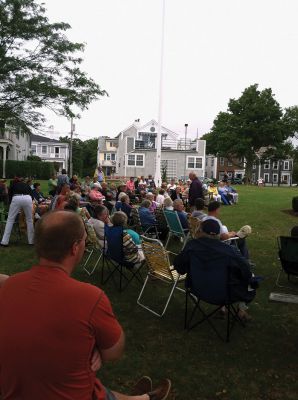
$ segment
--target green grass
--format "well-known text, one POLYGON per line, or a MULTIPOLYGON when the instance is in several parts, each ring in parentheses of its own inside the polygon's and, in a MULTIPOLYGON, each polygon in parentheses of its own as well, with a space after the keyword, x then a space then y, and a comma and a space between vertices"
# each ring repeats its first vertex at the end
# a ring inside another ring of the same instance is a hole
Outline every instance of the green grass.
MULTIPOLYGON (((230 230, 236 230, 247 223, 252 226, 253 232, 248 241, 251 257, 257 264, 256 272, 266 278, 257 293, 255 300, 250 307, 250 313, 254 319, 245 329, 236 326, 232 332, 231 341, 228 345, 220 341, 206 323, 188 333, 183 330, 184 306, 184 295, 176 292, 165 315, 161 320, 136 305, 136 301, 140 288, 136 282, 120 295, 111 283, 104 288, 112 303, 114 310, 126 333, 126 350, 124 358, 116 363, 103 366, 98 374, 106 386, 119 390, 126 391, 137 378, 143 375, 151 375, 155 383, 160 377, 168 377, 172 379, 173 387, 172 399, 187 400, 211 400, 215 399, 234 400, 296 400, 298 391, 298 340, 298 310, 297 305, 268 302, 269 293, 274 290, 274 283, 279 267, 277 256, 276 236, 283 234, 287 235, 292 226, 298 224, 298 217, 283 211, 290 210, 292 197, 298 194, 298 188, 262 188, 238 186, 241 201, 235 207, 221 207, 221 218, 230 230)), ((0 272, 12 274, 27 269, 36 261, 33 250, 24 244, 17 244, 1 250, 0 272)), ((99 285, 99 271, 90 279, 78 268, 74 274, 77 279, 99 285)), ((149 294, 158 302, 159 296, 164 294, 165 288, 154 282, 149 294)), ((220 319, 217 323, 224 328, 224 324, 220 319)))

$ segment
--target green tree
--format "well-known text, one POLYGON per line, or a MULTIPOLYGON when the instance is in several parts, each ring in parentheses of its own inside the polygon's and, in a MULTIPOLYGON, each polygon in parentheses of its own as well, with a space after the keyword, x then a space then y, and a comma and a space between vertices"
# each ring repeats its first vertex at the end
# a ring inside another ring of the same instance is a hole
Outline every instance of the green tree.
POLYGON ((97 156, 98 138, 93 138, 83 142, 83 176, 89 175, 93 176, 93 174, 97 165, 97 156))
POLYGON ((0 0, 0 120, 22 126, 37 128, 46 120, 41 111, 43 107, 47 108, 58 114, 70 117, 78 117, 75 112, 78 108, 82 110, 87 109, 89 104, 100 96, 107 94, 79 68, 82 61, 80 54, 84 49, 84 45, 80 43, 73 43, 67 39, 65 33, 71 26, 62 22, 50 23, 45 14, 45 8, 33 0, 0 0))
MULTIPOLYGON (((82 176, 83 169, 83 165, 84 143, 83 141, 77 138, 73 138, 72 148, 72 152, 73 170, 73 174, 77 175, 82 176)), ((71 141, 70 137, 66 136, 65 137, 61 137, 59 138, 60 142, 69 143, 71 141)), ((68 163, 68 172, 70 168, 68 163)))
POLYGON ((258 85, 256 84, 245 89, 239 99, 230 99, 227 111, 219 113, 214 122, 211 131, 202 137, 207 140, 207 153, 211 153, 231 159, 245 159, 245 174, 247 178, 251 178, 253 164, 257 158, 257 154, 262 147, 274 146, 276 148, 282 145, 286 139, 293 136, 298 130, 298 107, 293 107, 282 110, 279 104, 275 99, 271 89, 258 90, 258 85))

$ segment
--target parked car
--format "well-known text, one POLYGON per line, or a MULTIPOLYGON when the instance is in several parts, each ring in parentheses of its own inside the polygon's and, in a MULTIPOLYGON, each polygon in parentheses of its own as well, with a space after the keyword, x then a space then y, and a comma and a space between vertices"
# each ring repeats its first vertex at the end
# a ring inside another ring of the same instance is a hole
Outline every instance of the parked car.
POLYGON ((242 178, 239 178, 235 177, 231 179, 231 183, 234 184, 242 184, 243 182, 242 183, 242 178))

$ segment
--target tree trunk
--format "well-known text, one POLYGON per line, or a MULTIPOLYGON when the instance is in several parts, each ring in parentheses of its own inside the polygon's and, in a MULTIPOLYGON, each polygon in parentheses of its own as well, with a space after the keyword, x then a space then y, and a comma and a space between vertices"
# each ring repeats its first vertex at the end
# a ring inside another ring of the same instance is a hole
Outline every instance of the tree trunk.
POLYGON ((252 171, 253 163, 253 159, 248 158, 246 159, 245 174, 245 184, 247 184, 251 182, 252 178, 252 171))

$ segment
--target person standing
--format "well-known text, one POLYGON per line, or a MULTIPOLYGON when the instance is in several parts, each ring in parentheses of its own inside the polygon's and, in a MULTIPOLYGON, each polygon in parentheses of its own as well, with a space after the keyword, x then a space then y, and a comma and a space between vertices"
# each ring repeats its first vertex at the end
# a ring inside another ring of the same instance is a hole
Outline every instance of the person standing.
POLYGON ((199 180, 197 176, 194 172, 190 172, 189 174, 189 178, 191 181, 190 187, 189 188, 188 199, 188 203, 191 208, 194 208, 195 204, 195 200, 198 198, 204 198, 203 194, 203 190, 201 181, 199 180))
POLYGON ((69 178, 67 174, 66 169, 62 169, 61 174, 58 176, 57 181, 57 191, 61 190, 61 189, 65 184, 69 185, 69 178))
POLYGON ((8 216, 3 236, 0 245, 3 247, 8 247, 11 233, 13 226, 17 216, 22 209, 25 215, 26 220, 27 230, 28 244, 32 245, 34 241, 34 232, 32 212, 32 206, 33 194, 32 190, 28 184, 24 182, 23 178, 16 178, 12 183, 10 188, 9 195, 11 202, 9 209, 8 216))

